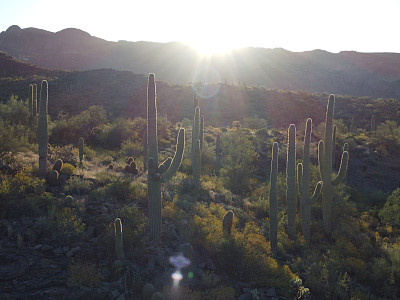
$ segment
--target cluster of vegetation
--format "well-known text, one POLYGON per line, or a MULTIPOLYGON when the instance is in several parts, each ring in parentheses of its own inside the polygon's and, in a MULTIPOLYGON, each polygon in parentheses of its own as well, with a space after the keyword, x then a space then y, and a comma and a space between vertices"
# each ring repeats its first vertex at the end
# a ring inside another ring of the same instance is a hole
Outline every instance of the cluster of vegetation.
MULTIPOLYGON (((0 215, 2 236, 26 246, 35 245, 46 238, 63 248, 80 246, 82 250, 69 260, 67 285, 94 289, 106 282, 120 282, 120 293, 142 295, 139 299, 236 299, 243 291, 241 285, 251 289, 252 299, 257 299, 264 289, 274 287, 279 295, 304 299, 309 293, 320 299, 359 299, 400 298, 400 187, 387 194, 377 191, 367 196, 351 185, 351 163, 346 173, 347 160, 360 148, 389 159, 400 151, 400 128, 395 115, 384 120, 376 118, 363 128, 355 129, 339 108, 335 115, 342 119, 333 119, 333 97, 329 102, 326 122, 319 116, 311 133, 311 119, 297 122, 286 130, 259 116, 240 119, 225 127, 214 127, 207 123, 208 109, 202 106, 194 95, 191 120, 184 119, 178 124, 171 124, 167 117, 157 117, 155 78, 150 75, 148 91, 148 120, 141 118, 128 119, 112 116, 101 106, 92 106, 76 115, 61 113, 52 121, 47 114, 47 81, 41 84, 39 101, 33 85, 27 102, 14 96, 0 104, 0 215), (182 268, 183 277, 178 290, 171 286, 171 258, 181 252, 191 263, 182 268)), ((373 109, 374 116, 383 117, 383 112, 373 109)), ((370 161, 369 168, 380 168, 370 161)), ((394 103, 393 110, 398 112, 398 105, 394 103)), ((248 94, 255 91, 246 87, 248 94)))

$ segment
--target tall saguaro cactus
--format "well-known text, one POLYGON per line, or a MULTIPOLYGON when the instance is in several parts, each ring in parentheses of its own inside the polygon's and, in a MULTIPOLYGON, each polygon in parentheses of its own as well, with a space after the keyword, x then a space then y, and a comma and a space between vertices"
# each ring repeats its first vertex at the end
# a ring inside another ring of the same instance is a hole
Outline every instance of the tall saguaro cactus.
POLYGON ((318 157, 321 177, 324 185, 322 193, 323 226, 325 233, 330 234, 332 230, 333 193, 333 187, 341 183, 345 178, 347 170, 349 156, 348 151, 343 151, 340 164, 339 171, 336 177, 332 180, 332 162, 333 140, 333 120, 335 100, 334 95, 330 95, 328 101, 326 115, 324 140, 319 141, 318 150, 318 157))
POLYGON ((278 153, 279 149, 278 147, 278 143, 274 142, 272 149, 271 171, 270 174, 270 189, 269 206, 270 212, 269 210, 270 233, 270 237, 271 249, 276 256, 277 248, 277 242, 278 220, 278 202, 277 187, 278 165, 278 153))
POLYGON ((311 207, 313 203, 317 200, 320 194, 322 186, 322 181, 319 181, 316 186, 313 195, 309 198, 310 172, 310 149, 312 126, 312 119, 308 117, 306 124, 304 142, 303 159, 303 163, 298 163, 298 184, 300 195, 300 207, 301 217, 302 233, 304 237, 307 241, 310 241, 310 233, 311 211, 311 207))
POLYGON ((288 131, 288 136, 287 159, 287 188, 286 193, 287 201, 288 209, 287 207, 288 227, 288 234, 291 239, 293 239, 295 235, 296 231, 295 225, 296 209, 297 204, 296 181, 296 146, 295 142, 296 132, 296 128, 294 124, 290 124, 288 131))
POLYGON ((48 131, 48 115, 47 117, 48 111, 48 83, 45 79, 41 83, 40 99, 39 106, 38 130, 38 141, 39 163, 39 176, 43 178, 46 176, 47 165, 48 131))
POLYGON ((201 167, 201 153, 203 146, 204 119, 203 115, 200 116, 200 111, 198 98, 195 93, 193 101, 194 107, 194 112, 192 126, 192 139, 191 158, 193 173, 195 184, 199 184, 200 179, 201 167))
POLYGON ((169 157, 159 166, 157 133, 157 121, 156 90, 155 76, 152 72, 148 78, 147 107, 147 147, 148 151, 147 155, 148 159, 148 204, 150 220, 151 234, 151 240, 156 243, 158 243, 160 239, 161 229, 161 184, 171 179, 178 169, 181 163, 184 151, 185 139, 185 132, 182 127, 179 131, 177 141, 176 151, 173 159, 169 157))

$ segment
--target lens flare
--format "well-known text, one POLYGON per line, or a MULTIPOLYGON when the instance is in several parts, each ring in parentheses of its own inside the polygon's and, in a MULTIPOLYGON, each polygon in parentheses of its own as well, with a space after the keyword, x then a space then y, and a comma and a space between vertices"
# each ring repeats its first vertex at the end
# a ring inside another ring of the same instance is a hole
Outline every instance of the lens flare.
POLYGON ((196 72, 192 80, 193 84, 193 89, 199 98, 206 99, 210 99, 217 95, 220 89, 221 83, 220 77, 217 71, 214 68, 208 67, 207 68, 203 68, 196 72))

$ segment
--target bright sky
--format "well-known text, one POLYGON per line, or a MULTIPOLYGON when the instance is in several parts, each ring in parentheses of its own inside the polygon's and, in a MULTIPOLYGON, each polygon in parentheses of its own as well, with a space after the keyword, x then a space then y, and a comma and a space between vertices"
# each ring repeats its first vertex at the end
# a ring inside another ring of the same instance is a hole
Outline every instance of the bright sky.
POLYGON ((281 47, 291 51, 302 51, 320 49, 335 52, 346 50, 353 50, 361 52, 400 52, 399 28, 400 0, 336 0, 332 1, 316 0, 176 0, 115 0, 111 1, 73 0, 64 1, 50 0, 0 0, 0 31, 5 31, 10 25, 18 25, 22 28, 34 27, 54 32, 71 27, 82 29, 94 36, 113 41, 123 40, 134 41, 150 41, 159 42, 182 41, 190 44, 202 51, 221 51, 236 47, 247 46, 269 48, 281 47))

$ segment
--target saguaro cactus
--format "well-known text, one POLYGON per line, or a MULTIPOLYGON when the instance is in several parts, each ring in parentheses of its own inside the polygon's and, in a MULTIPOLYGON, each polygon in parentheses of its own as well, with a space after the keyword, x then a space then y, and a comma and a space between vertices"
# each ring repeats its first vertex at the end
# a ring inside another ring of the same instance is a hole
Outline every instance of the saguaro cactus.
POLYGON ((224 215, 223 220, 223 224, 222 222, 223 228, 223 234, 224 238, 229 238, 231 235, 231 231, 233 223, 233 218, 234 214, 232 210, 230 210, 224 215))
POLYGON ((126 260, 126 257, 124 252, 123 243, 122 224, 121 220, 120 218, 116 218, 114 223, 115 231, 115 247, 116 255, 118 260, 122 261, 126 260))
POLYGON ((80 164, 82 164, 84 155, 84 141, 83 137, 80 137, 79 140, 78 144, 79 152, 79 158, 80 164))
POLYGON ((270 188, 269 207, 270 237, 271 249, 275 255, 277 251, 277 241, 278 219, 278 204, 277 187, 278 165, 278 151, 279 153, 278 143, 274 142, 272 149, 271 171, 270 174, 270 188))
POLYGON ((310 149, 312 126, 312 119, 308 117, 306 124, 304 141, 303 162, 298 164, 298 184, 300 195, 300 209, 301 215, 302 233, 304 237, 307 241, 310 241, 310 233, 311 211, 311 207, 313 203, 317 200, 320 194, 322 186, 322 181, 319 181, 316 186, 313 194, 311 198, 309 196, 310 174, 310 149))
POLYGON ((194 112, 192 126, 192 138, 191 159, 193 172, 194 182, 198 185, 200 180, 201 166, 201 153, 203 146, 204 119, 204 115, 200 115, 199 101, 195 93, 194 96, 193 102, 194 108, 194 112))
POLYGON ((330 95, 328 101, 326 115, 324 140, 320 140, 318 147, 318 157, 321 177, 324 185, 322 192, 323 225, 325 233, 330 234, 332 230, 332 221, 333 199, 333 187, 344 181, 347 170, 349 156, 348 151, 343 151, 340 164, 339 171, 336 177, 332 181, 332 166, 333 132, 333 120, 335 100, 334 95, 330 95))
POLYGON ((185 132, 183 128, 179 130, 175 155, 173 159, 169 157, 159 166, 157 133, 157 117, 156 94, 156 90, 155 75, 151 73, 148 78, 147 109, 147 118, 148 170, 148 202, 150 221, 151 232, 150 234, 153 242, 158 243, 160 239, 161 227, 161 183, 171 179, 178 169, 181 163, 184 151, 185 137, 185 132))
POLYGON ((295 142, 296 132, 296 128, 294 124, 290 124, 288 131, 288 136, 287 159, 287 188, 286 193, 287 201, 288 209, 287 207, 288 227, 288 234, 291 239, 293 239, 295 235, 296 231, 295 225, 296 209, 297 204, 296 181, 296 146, 295 142))
POLYGON ((48 111, 48 83, 45 79, 41 83, 40 100, 39 107, 38 130, 38 141, 39 163, 39 176, 43 178, 46 176, 47 165, 48 135, 48 115, 47 117, 48 111))

